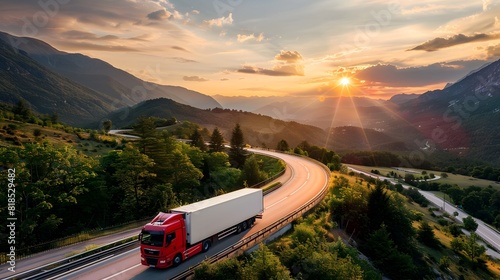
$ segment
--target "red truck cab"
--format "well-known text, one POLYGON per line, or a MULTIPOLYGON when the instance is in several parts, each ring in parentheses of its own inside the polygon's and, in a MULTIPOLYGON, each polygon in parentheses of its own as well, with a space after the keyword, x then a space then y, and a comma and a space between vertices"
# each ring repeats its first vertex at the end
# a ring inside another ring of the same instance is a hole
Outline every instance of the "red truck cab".
POLYGON ((202 251, 202 245, 198 244, 189 248, 186 248, 187 243, 185 238, 186 232, 185 222, 183 218, 182 214, 173 214, 160 212, 152 221, 144 226, 140 234, 139 239, 141 243, 141 263, 151 267, 162 268, 166 268, 173 265, 175 266, 179 264, 190 256, 198 253, 202 251))
POLYGON ((150 222, 144 226, 139 236, 141 244, 141 263, 152 267, 161 268, 178 265, 183 261, 201 252, 205 252, 210 249, 211 244, 233 234, 237 234, 246 230, 254 224, 256 218, 260 218, 264 210, 263 203, 263 191, 259 189, 244 188, 239 190, 172 209, 167 213, 161 212, 150 222))

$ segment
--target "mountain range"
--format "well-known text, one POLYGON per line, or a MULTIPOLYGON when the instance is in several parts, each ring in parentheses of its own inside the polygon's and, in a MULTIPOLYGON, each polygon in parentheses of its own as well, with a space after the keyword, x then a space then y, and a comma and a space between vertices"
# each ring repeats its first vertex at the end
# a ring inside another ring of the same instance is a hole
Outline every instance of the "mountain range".
POLYGON ((442 89, 431 91, 421 94, 402 94, 394 96, 389 100, 376 100, 364 97, 340 96, 335 97, 327 96, 316 97, 296 96, 246 97, 209 96, 180 87, 161 85, 144 81, 101 60, 88 57, 81 54, 72 54, 60 51, 37 39, 21 38, 0 32, 0 102, 14 104, 20 99, 27 101, 34 111, 45 114, 58 113, 62 121, 77 126, 94 126, 105 118, 111 119, 115 127, 130 125, 138 117, 143 115, 192 121, 210 129, 216 126, 228 134, 237 122, 246 130, 249 144, 273 147, 281 139, 287 140, 292 147, 305 139, 312 144, 343 151, 359 149, 396 151, 400 153, 419 153, 429 157, 436 151, 500 164, 500 60, 488 63, 442 89))
POLYGON ((6 71, 11 73, 3 73, 1 82, 10 86, 1 88, 2 101, 12 103, 16 102, 19 98, 23 98, 39 113, 53 112, 55 107, 59 111, 60 106, 71 108, 75 107, 75 116, 61 112, 62 120, 75 125, 84 125, 94 118, 103 116, 107 113, 125 106, 130 106, 145 100, 163 97, 199 108, 212 108, 222 106, 210 96, 181 87, 157 84, 142 80, 101 60, 76 53, 68 53, 60 51, 40 40, 24 37, 17 37, 0 31, 0 45, 2 49, 3 57, 0 65, 2 72, 6 71), (43 92, 35 88, 25 89, 31 85, 41 86, 48 88, 43 92), (100 108, 95 108, 94 104, 89 104, 84 100, 93 101, 100 108), (17 79, 13 76, 23 72, 22 78, 17 79), (33 83, 25 84, 26 78, 30 78, 33 83), (37 73, 32 73, 31 69, 37 69, 37 73), (36 81, 36 76, 43 79, 36 81), (71 96, 72 101, 64 96, 71 96), (46 99, 47 102, 39 102, 46 99))
POLYGON ((306 140, 312 145, 325 146, 324 140, 326 137, 326 132, 318 127, 302 124, 295 122, 288 122, 253 113, 236 110, 218 108, 212 109, 200 109, 176 102, 170 99, 160 98, 161 99, 148 100, 131 107, 123 108, 110 114, 106 118, 111 120, 114 126, 119 127, 125 127, 134 124, 140 116, 150 116, 168 119, 175 118, 179 121, 188 121, 196 123, 212 131, 217 126, 227 141, 231 138, 231 133, 236 123, 239 123, 245 136, 246 143, 256 146, 275 148, 280 140, 285 139, 291 147, 297 146, 300 142, 306 140))

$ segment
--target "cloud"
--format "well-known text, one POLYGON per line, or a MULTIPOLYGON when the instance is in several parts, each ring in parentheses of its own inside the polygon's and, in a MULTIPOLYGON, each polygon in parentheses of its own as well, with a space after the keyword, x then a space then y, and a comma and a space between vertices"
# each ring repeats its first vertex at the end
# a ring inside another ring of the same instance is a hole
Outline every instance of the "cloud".
POLYGON ((472 70, 484 65, 487 61, 479 60, 470 60, 468 61, 459 61, 444 63, 437 63, 420 67, 415 67, 399 68, 394 65, 387 65, 379 64, 357 71, 354 76, 359 80, 365 80, 367 85, 374 85, 394 87, 415 87, 424 86, 456 81, 466 75, 472 70))
POLYGON ((202 82, 208 81, 210 80, 197 76, 184 76, 183 79, 185 81, 202 82))
POLYGON ((171 48, 173 49, 182 51, 187 52, 189 53, 190 52, 186 49, 182 47, 178 46, 172 46, 171 48))
POLYGON ((66 38, 72 40, 113 40, 120 39, 118 36, 112 35, 97 36, 96 34, 89 32, 74 30, 70 30, 62 33, 60 34, 62 35, 66 38))
POLYGON ((271 76, 303 76, 304 74, 304 69, 299 66, 296 67, 291 65, 283 66, 276 66, 272 69, 266 69, 248 65, 244 65, 243 67, 237 70, 237 72, 241 73, 252 74, 257 74, 271 76))
POLYGON ((272 76, 290 76, 294 75, 292 73, 284 72, 277 71, 248 65, 244 65, 243 67, 237 70, 237 72, 241 73, 252 74, 258 74, 272 76))
POLYGON ((65 42, 65 46, 69 49, 79 50, 83 49, 90 50, 102 51, 113 52, 135 52, 140 51, 134 48, 122 45, 102 45, 88 42, 68 41, 69 42, 65 42))
POLYGON ((231 25, 233 22, 232 13, 228 13, 230 14, 226 17, 223 16, 223 17, 207 20, 204 21, 205 24, 211 27, 215 26, 220 27, 221 27, 224 25, 231 25))
POLYGON ((413 15, 430 14, 428 13, 436 14, 440 14, 450 10, 450 6, 448 5, 447 5, 425 4, 427 5, 420 5, 414 6, 410 8, 403 8, 401 11, 401 15, 413 15))
POLYGON ((490 5, 491 5, 491 0, 485 0, 481 1, 483 2, 483 11, 487 11, 488 10, 490 5))
POLYGON ((303 59, 302 55, 296 51, 287 51, 281 50, 280 53, 275 56, 275 59, 280 61, 284 61, 287 63, 295 63, 299 61, 302 61, 303 59))
POLYGON ((275 64, 272 69, 267 69, 249 65, 245 65, 241 68, 236 71, 240 73, 255 74, 273 76, 304 76, 304 65, 302 64, 303 58, 301 54, 296 51, 289 51, 281 50, 280 53, 275 56, 275 64))
POLYGON ((439 50, 439 49, 451 47, 456 45, 468 43, 473 42, 477 42, 493 40, 500 39, 500 33, 491 34, 480 33, 469 36, 463 34, 459 34, 446 38, 436 38, 428 41, 424 43, 409 50, 409 51, 416 50, 423 50, 428 52, 435 51, 439 50))
POLYGON ((188 59, 180 57, 172 57, 172 59, 173 59, 180 63, 197 63, 198 61, 190 59, 188 59))
POLYGON ((500 57, 500 44, 498 44, 494 46, 490 46, 485 50, 487 51, 487 55, 488 59, 495 58, 496 58, 500 57))
POLYGON ((264 36, 263 33, 261 33, 256 36, 256 35, 252 33, 253 34, 248 35, 240 34, 237 35, 237 38, 238 42, 243 42, 255 40, 256 42, 260 42, 264 40, 264 36))
POLYGON ((156 21, 172 19, 173 18, 173 14, 165 9, 162 9, 148 14, 147 17, 148 19, 153 20, 158 20, 156 21))

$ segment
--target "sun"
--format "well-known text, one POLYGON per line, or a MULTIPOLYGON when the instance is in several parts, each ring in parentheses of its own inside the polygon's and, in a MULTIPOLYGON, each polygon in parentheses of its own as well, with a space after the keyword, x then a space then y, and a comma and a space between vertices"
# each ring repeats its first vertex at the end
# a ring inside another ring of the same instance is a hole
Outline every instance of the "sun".
POLYGON ((350 79, 348 77, 344 77, 340 79, 340 84, 343 86, 348 86, 350 83, 350 79))

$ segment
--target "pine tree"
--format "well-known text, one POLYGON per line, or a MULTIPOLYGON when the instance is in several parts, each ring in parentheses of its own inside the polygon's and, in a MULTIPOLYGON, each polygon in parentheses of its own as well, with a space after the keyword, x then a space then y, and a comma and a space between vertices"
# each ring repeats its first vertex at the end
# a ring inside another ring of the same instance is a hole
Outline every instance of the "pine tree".
POLYGON ((223 145, 224 140, 222 135, 217 127, 213 130, 209 144, 210 142, 210 152, 222 152, 224 149, 224 143, 223 145))
POLYGON ((245 162, 246 156, 245 158, 244 146, 245 146, 243 133, 239 124, 238 125, 237 123, 232 132, 232 136, 230 142, 230 155, 231 163, 237 168, 242 166, 245 162))
POLYGON ((199 150, 206 151, 206 145, 204 141, 203 137, 200 132, 196 129, 195 130, 191 136, 190 138, 191 142, 191 146, 197 147, 201 149, 199 150))

